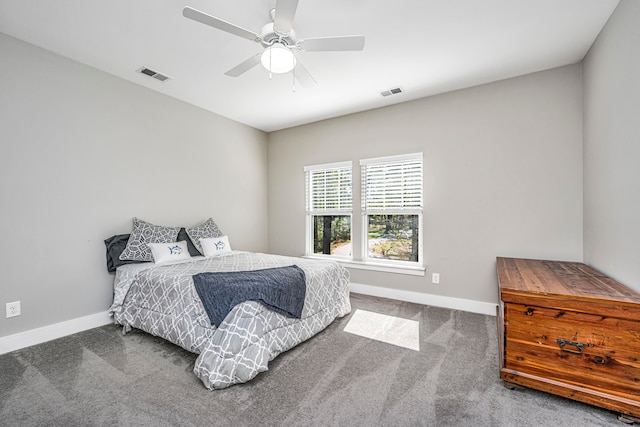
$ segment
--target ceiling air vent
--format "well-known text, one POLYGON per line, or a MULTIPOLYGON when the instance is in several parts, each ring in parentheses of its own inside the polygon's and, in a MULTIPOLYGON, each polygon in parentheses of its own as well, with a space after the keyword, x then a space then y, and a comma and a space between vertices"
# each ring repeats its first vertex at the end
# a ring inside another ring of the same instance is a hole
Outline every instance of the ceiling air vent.
POLYGON ((169 79, 170 79, 170 77, 157 72, 146 67, 142 67, 136 71, 146 75, 154 78, 160 81, 165 81, 169 79))
POLYGON ((403 92, 403 89, 399 87, 398 87, 396 88, 395 88, 381 92, 381 94, 384 98, 385 97, 392 95, 395 95, 403 92))

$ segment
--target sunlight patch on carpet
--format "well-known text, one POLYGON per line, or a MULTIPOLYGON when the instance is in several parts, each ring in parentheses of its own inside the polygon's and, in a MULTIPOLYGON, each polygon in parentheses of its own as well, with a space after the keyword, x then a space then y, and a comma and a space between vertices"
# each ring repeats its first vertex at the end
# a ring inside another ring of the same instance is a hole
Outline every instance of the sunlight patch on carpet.
POLYGON ((419 351, 419 322, 412 320, 377 313, 364 310, 357 309, 344 329, 345 332, 376 340, 417 351, 419 351))

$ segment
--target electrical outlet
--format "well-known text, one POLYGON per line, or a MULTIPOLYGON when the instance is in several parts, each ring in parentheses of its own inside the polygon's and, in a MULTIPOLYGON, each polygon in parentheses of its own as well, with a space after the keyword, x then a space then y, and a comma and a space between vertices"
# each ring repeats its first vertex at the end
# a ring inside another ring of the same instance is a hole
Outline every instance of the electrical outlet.
POLYGON ((432 273, 432 283, 435 284, 439 284, 440 280, 440 276, 439 273, 432 273))
POLYGON ((16 302, 11 302, 6 304, 6 318, 16 317, 21 315, 21 310, 20 301, 14 301, 16 302))

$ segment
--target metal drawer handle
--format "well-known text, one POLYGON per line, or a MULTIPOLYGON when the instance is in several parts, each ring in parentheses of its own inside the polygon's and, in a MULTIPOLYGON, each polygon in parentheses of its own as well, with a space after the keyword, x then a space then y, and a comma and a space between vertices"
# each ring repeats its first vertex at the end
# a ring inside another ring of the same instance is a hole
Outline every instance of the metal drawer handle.
POLYGON ((563 351, 575 354, 583 354, 583 348, 587 346, 586 345, 582 343, 568 340, 560 338, 556 340, 560 347, 561 351, 563 351), (570 346, 576 347, 578 349, 576 350, 571 349, 567 348, 564 348, 565 345, 570 346))

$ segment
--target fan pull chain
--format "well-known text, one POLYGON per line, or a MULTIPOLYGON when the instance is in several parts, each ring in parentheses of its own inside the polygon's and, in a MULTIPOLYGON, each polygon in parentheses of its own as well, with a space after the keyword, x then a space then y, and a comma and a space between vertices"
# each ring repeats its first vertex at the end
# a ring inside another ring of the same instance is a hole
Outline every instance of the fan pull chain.
POLYGON ((292 71, 292 92, 294 93, 296 92, 295 79, 295 58, 292 54, 292 62, 293 66, 292 71))
POLYGON ((272 60, 272 49, 269 49, 269 79, 272 80, 272 60))
POLYGON ((295 61, 294 63, 294 68, 292 70, 292 92, 294 93, 296 92, 295 79, 295 61))

